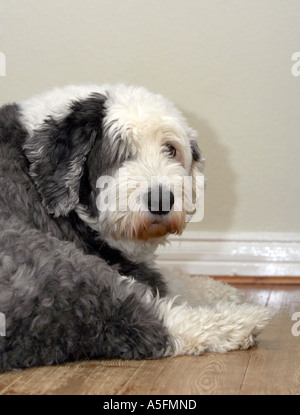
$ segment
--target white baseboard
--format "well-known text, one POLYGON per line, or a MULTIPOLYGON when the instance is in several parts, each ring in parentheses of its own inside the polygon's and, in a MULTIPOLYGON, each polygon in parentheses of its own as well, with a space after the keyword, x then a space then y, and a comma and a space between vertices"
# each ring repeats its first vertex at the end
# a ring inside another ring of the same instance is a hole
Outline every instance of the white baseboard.
POLYGON ((279 276, 300 277, 300 233, 211 233, 187 232, 181 237, 171 236, 169 245, 159 248, 157 261, 159 265, 168 266, 179 266, 186 272, 190 274, 197 274, 231 276, 279 276))

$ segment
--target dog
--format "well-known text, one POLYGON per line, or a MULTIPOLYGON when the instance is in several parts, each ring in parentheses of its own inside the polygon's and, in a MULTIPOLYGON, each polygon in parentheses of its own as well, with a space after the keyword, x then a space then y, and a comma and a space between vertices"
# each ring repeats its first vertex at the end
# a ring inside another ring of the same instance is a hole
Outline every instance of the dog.
POLYGON ((169 235, 182 233, 192 213, 182 202, 188 191, 195 192, 195 179, 203 175, 204 161, 197 143, 197 135, 174 104, 142 87, 120 85, 72 86, 57 88, 19 103, 7 104, 0 109, 0 312, 5 318, 5 335, 0 336, 0 371, 55 364, 85 359, 150 359, 187 354, 196 355, 206 352, 224 352, 237 349, 246 349, 254 344, 256 335, 270 320, 270 311, 262 307, 245 303, 237 289, 204 276, 199 282, 198 303, 193 305, 180 299, 181 292, 176 292, 172 275, 166 278, 155 265, 155 250, 169 235), (190 185, 176 193, 174 183, 185 177, 193 178, 190 185))

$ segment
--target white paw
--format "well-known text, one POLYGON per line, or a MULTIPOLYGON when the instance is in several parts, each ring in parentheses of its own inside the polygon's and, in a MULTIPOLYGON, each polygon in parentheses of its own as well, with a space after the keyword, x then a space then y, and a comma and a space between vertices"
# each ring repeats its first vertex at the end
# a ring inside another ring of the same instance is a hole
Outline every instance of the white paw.
POLYGON ((273 314, 273 311, 264 307, 248 304, 218 303, 215 308, 215 323, 214 327, 215 333, 211 333, 211 339, 208 347, 208 351, 221 352, 225 352, 230 350, 247 349, 255 345, 257 336, 269 322, 273 314))
POLYGON ((176 305, 170 300, 161 300, 157 303, 158 309, 158 316, 163 319, 164 324, 168 330, 174 342, 172 355, 192 354, 197 355, 207 351, 214 352, 224 352, 239 349, 247 349, 255 344, 255 336, 264 328, 271 318, 272 312, 266 308, 249 304, 237 304, 225 302, 219 302, 213 307, 191 307, 186 304, 176 305))

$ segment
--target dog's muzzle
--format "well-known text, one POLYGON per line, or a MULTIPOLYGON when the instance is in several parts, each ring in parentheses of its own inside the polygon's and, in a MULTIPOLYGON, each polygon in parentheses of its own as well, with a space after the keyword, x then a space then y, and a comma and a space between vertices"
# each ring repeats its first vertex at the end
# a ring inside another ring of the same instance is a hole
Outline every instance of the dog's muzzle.
POLYGON ((168 188, 160 184, 159 186, 151 187, 151 189, 143 195, 142 200, 143 198, 144 211, 148 212, 148 214, 140 224, 138 227, 137 235, 137 239, 143 240, 147 240, 151 238, 160 237, 172 233, 181 233, 184 223, 182 215, 178 212, 175 213, 173 208, 175 201, 174 193, 168 188))

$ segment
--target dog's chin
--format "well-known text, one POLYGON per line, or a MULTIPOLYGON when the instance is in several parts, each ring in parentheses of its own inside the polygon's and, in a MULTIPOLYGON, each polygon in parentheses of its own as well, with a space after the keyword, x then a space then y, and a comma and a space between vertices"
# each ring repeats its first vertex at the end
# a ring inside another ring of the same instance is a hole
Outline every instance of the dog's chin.
POLYGON ((124 240, 140 242, 144 242, 167 236, 169 234, 181 234, 186 226, 185 215, 181 212, 172 212, 169 214, 161 217, 157 215, 147 214, 141 214, 125 215, 107 225, 107 235, 108 235, 115 240, 124 240))
POLYGON ((169 234, 181 234, 185 226, 185 222, 184 218, 180 215, 174 215, 174 214, 162 219, 158 217, 154 218, 149 217, 148 220, 141 222, 138 228, 135 236, 137 240, 142 241, 148 241, 152 239, 159 238, 166 236, 169 234))
POLYGON ((159 238, 167 235, 171 233, 178 233, 178 231, 176 230, 172 230, 172 228, 166 224, 159 223, 153 222, 155 223, 151 223, 148 227, 140 229, 136 236, 138 240, 145 241, 146 241, 153 238, 159 238))

